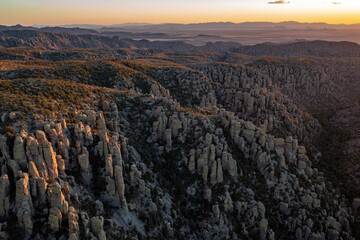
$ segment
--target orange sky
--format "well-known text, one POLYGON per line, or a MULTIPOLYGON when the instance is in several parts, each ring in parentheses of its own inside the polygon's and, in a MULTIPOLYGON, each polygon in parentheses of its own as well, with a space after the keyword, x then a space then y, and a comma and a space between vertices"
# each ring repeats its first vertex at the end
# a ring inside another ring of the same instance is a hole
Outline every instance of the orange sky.
POLYGON ((341 4, 335 4, 331 1, 321 0, 294 0, 287 4, 268 4, 269 0, 180 0, 133 0, 129 1, 119 0, 39 0, 0 0, 0 24, 12 25, 15 24, 32 25, 36 24, 43 25, 80 24, 101 24, 106 25, 130 22, 162 23, 166 22, 181 23, 211 22, 220 21, 242 22, 247 21, 269 21, 273 22, 286 21, 313 22, 342 23, 350 24, 353 23, 360 23, 360 0, 339 0, 341 4))

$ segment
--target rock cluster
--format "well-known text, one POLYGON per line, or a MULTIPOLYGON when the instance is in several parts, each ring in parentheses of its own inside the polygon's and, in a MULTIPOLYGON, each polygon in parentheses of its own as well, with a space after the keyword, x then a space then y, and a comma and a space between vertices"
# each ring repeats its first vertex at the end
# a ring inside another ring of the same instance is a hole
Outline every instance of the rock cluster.
MULTIPOLYGON (((150 66, 130 60, 72 61, 64 63, 52 62, 50 71, 39 68, 2 73, 0 75, 15 78, 36 74, 46 79, 55 76, 67 79, 71 86, 63 96, 79 88, 91 94, 81 106, 73 102, 60 110, 47 115, 24 115, 20 111, 1 113, 1 128, 6 130, 0 137, 0 238, 11 239, 18 228, 23 239, 197 239, 334 239, 353 240, 351 226, 355 226, 360 204, 357 197, 350 206, 342 196, 313 165, 309 143, 320 130, 318 121, 295 105, 300 89, 309 77, 306 72, 282 70, 298 79, 280 78, 281 73, 275 72, 276 79, 271 78, 272 66, 262 71, 254 65, 241 66, 224 63, 197 63, 199 58, 183 54, 153 52, 162 60, 156 59, 156 64, 166 64, 162 67, 153 67, 154 55, 145 59, 150 66), (292 90, 299 92, 290 94, 292 90)), ((5 82, 10 85, 15 81, 31 88, 26 94, 31 95, 38 87, 42 89, 48 80, 25 79, 5 82)), ((60 95, 48 100, 55 107, 61 107, 66 100, 60 95)), ((313 88, 319 92, 325 80, 320 74, 315 79, 321 81, 313 88)), ((199 53, 205 60, 220 57, 213 53, 199 53)), ((128 54, 153 54, 134 47, 128 54)), ((111 51, 114 57, 126 50, 111 51)), ((333 91, 330 86, 323 91, 333 91)), ((37 105, 38 97, 32 102, 37 105)), ((307 93, 312 90, 305 86, 307 93)), ((308 94, 315 99, 315 94, 308 94)))

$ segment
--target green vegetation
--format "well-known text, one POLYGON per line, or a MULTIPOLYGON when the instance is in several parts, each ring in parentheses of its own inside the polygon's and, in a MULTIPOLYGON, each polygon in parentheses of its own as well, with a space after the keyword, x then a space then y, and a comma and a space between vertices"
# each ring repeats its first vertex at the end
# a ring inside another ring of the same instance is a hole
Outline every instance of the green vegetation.
POLYGON ((319 120, 323 128, 323 130, 318 137, 313 140, 313 143, 318 149, 321 153, 321 160, 317 162, 313 160, 314 166, 318 168, 322 172, 324 172, 326 178, 336 187, 340 188, 343 194, 350 198, 357 196, 359 196, 360 192, 355 190, 354 186, 350 183, 346 182, 346 171, 350 166, 348 161, 344 161, 345 157, 344 150, 345 144, 350 138, 350 134, 348 131, 339 128, 330 123, 331 112, 327 112, 329 113, 322 114, 317 117, 319 120))

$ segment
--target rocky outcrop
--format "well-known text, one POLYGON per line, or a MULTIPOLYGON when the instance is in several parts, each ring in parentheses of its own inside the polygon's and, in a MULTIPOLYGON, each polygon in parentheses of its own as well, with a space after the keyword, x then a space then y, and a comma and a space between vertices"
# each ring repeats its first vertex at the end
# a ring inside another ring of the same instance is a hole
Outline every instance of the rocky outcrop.
POLYGON ((0 135, 0 151, 2 155, 5 159, 10 159, 9 148, 7 144, 7 137, 3 135, 0 135))
POLYGON ((104 219, 103 217, 92 217, 91 220, 91 228, 93 232, 97 238, 97 239, 102 240, 106 240, 106 234, 104 230, 103 231, 104 219))
MULTIPOLYGON (((19 69, 0 72, 0 90, 15 89, 23 103, 32 102, 34 115, 27 109, 23 112, 17 111, 11 120, 7 102, 0 106, 7 113, 1 114, 1 130, 5 135, 0 135, 0 238, 12 237, 13 227, 27 229, 24 238, 113 239, 117 238, 186 239, 336 239, 351 240, 358 213, 358 203, 356 197, 352 207, 313 164, 313 147, 310 143, 320 130, 318 122, 304 111, 304 107, 295 105, 295 94, 284 94, 284 90, 298 90, 302 83, 306 89, 308 77, 301 78, 302 72, 296 75, 299 82, 293 82, 294 86, 280 86, 284 80, 289 85, 292 79, 274 79, 252 65, 254 59, 247 59, 245 65, 227 64, 228 58, 214 53, 188 53, 150 52, 136 48, 124 50, 111 51, 111 56, 117 58, 124 53, 141 58, 124 60, 96 60, 36 62, 49 65, 25 69, 18 63, 19 69), (44 98, 53 112, 42 106, 44 98), (53 80, 54 75, 67 81, 53 80), (32 96, 41 89, 43 95, 32 96), (46 113, 40 114, 39 103, 46 113), (37 75, 30 79, 25 76, 37 75), (221 59, 221 63, 211 61, 221 59)), ((109 51, 103 49, 90 54, 96 58, 109 51)), ((26 57, 36 58, 43 53, 30 51, 26 57)), ((321 84, 313 87, 320 91, 321 84)), ((242 58, 228 53, 236 59, 242 58)), ((316 76, 321 83, 325 80, 316 76)))
POLYGON ((27 159, 25 153, 25 142, 21 136, 18 136, 15 138, 13 152, 14 156, 14 159, 23 170, 25 168, 27 163, 27 159))
POLYGON ((7 216, 9 212, 10 208, 10 184, 9 179, 7 174, 5 174, 1 176, 0 181, 0 217, 2 218, 7 216))
POLYGON ((49 176, 50 177, 54 178, 58 177, 58 171, 56 158, 56 154, 53 150, 51 143, 48 141, 46 140, 41 143, 44 156, 44 158, 47 168, 49 176))
POLYGON ((29 174, 20 172, 19 177, 20 179, 16 181, 16 194, 15 198, 16 204, 16 213, 19 224, 23 226, 26 230, 31 231, 33 227, 32 217, 33 213, 33 205, 31 196, 30 192, 30 188, 28 175, 29 174))
POLYGON ((85 172, 89 171, 89 154, 85 146, 84 148, 83 146, 82 150, 82 154, 78 156, 78 162, 80 166, 82 171, 85 172))
POLYGON ((71 206, 67 214, 68 218, 69 238, 69 239, 73 240, 78 239, 79 229, 78 219, 79 219, 78 215, 74 207, 72 206, 71 206))
POLYGON ((51 208, 50 209, 50 213, 48 219, 50 226, 51 229, 55 231, 59 231, 62 220, 62 214, 58 207, 53 207, 51 208))
POLYGON ((55 182, 51 184, 47 187, 48 200, 50 203, 51 208, 58 208, 61 212, 61 213, 65 215, 68 213, 69 205, 67 201, 66 201, 60 185, 58 182, 55 182))

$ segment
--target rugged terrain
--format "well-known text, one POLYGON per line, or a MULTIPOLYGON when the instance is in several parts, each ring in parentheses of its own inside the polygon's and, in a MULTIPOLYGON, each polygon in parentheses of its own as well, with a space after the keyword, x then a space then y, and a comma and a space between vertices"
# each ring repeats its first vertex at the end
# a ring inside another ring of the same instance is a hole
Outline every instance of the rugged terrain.
MULTIPOLYGON (((1 238, 8 239, 331 239, 359 239, 359 224, 358 209, 360 205, 359 177, 358 124, 359 81, 357 69, 359 58, 353 50, 344 51, 335 49, 359 48, 357 44, 320 42, 306 42, 299 45, 322 45, 315 52, 286 50, 295 56, 275 54, 281 50, 281 44, 271 51, 272 56, 261 56, 262 46, 251 46, 259 52, 250 57, 232 47, 220 48, 225 45, 219 42, 211 50, 200 47, 183 48, 184 43, 118 40, 132 45, 102 45, 105 40, 87 39, 89 45, 81 45, 84 37, 64 33, 58 34, 27 30, 0 32, 0 71, 0 160, 1 164, 0 201, 1 238), (343 55, 319 54, 328 53, 329 46, 343 55)), ((293 45, 285 45, 283 49, 293 49, 293 45)))

